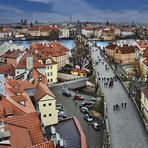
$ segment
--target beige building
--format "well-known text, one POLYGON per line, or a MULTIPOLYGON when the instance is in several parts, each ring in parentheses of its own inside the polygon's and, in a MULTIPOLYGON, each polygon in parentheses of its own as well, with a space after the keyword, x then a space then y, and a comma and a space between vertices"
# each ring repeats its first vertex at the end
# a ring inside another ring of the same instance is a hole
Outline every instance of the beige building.
POLYGON ((58 123, 58 111, 56 109, 56 99, 54 95, 49 89, 47 86, 47 85, 39 83, 35 91, 34 96, 34 100, 37 111, 38 109, 39 115, 40 117, 42 122, 44 125, 45 126, 53 125, 58 123))
POLYGON ((141 111, 144 117, 144 122, 147 129, 148 131, 148 86, 144 86, 146 87, 142 87, 141 90, 141 111))
POLYGON ((141 52, 140 62, 141 76, 142 80, 147 81, 148 77, 148 48, 144 49, 146 50, 143 50, 142 54, 141 52))
POLYGON ((126 45, 121 45, 119 46, 111 44, 112 45, 108 45, 105 49, 105 52, 107 56, 108 56, 112 59, 117 63, 122 64, 131 64, 136 62, 136 49, 138 49, 134 46, 126 45))

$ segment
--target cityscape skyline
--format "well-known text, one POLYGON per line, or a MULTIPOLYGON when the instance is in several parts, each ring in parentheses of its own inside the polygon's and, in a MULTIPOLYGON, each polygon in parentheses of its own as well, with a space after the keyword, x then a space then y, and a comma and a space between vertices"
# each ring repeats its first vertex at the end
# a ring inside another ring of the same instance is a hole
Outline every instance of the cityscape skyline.
POLYGON ((126 0, 122 1, 112 0, 105 0, 107 1, 99 0, 100 1, 94 0, 91 1, 87 0, 63 0, 65 1, 57 0, 20 0, 22 1, 17 0, 13 1, 9 0, 1 0, 0 9, 0 23, 11 23, 18 22, 22 19, 26 19, 30 22, 35 22, 33 21, 37 20, 40 22, 54 22, 69 21, 70 19, 74 21, 78 20, 83 21, 92 21, 103 22, 107 20, 111 21, 112 22, 130 22, 143 23, 147 23, 148 17, 148 2, 145 0, 142 1, 138 0, 131 0, 130 2, 126 0))

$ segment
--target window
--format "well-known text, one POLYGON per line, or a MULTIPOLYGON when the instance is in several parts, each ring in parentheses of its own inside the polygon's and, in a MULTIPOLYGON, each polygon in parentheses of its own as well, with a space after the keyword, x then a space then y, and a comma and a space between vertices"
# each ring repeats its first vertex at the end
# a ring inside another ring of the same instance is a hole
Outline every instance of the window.
POLYGON ((49 103, 49 106, 51 106, 51 103, 49 103))
POLYGON ((46 117, 46 115, 43 115, 43 117, 46 117))
POLYGON ((50 67, 52 70, 52 65, 50 67))
POLYGON ((50 82, 49 78, 48 80, 48 84, 50 82))
POLYGON ((53 116, 51 115, 53 114, 49 114, 49 117, 53 116))
POLYGON ((47 104, 43 104, 44 108, 46 105, 47 104))
POLYGON ((52 73, 51 71, 51 75, 52 77, 52 73))
POLYGON ((51 79, 51 82, 53 82, 53 79, 51 79))
POLYGON ((48 75, 49 77, 49 73, 48 71, 48 75))
POLYGON ((17 71, 17 74, 19 74, 19 71, 17 71))

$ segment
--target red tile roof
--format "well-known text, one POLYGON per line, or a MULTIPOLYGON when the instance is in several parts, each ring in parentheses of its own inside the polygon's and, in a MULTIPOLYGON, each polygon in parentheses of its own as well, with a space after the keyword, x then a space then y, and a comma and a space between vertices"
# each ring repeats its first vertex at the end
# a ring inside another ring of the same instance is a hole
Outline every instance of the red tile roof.
POLYGON ((56 41, 54 41, 49 44, 44 44, 46 45, 40 44, 32 44, 30 48, 29 52, 34 54, 37 50, 37 54, 39 55, 38 58, 40 59, 41 57, 41 59, 45 57, 47 58, 50 57, 57 57, 61 56, 66 55, 69 50, 70 49, 68 49, 56 41))
POLYGON ((34 145, 26 148, 54 148, 54 143, 51 141, 47 141, 36 145, 34 145))
MULTIPOLYGON (((27 68, 26 59, 24 59, 20 61, 16 67, 16 69, 26 69, 27 68)), ((33 60, 33 68, 45 68, 45 65, 44 65, 39 62, 37 61, 39 60, 33 60)))
POLYGON ((55 98, 54 94, 51 92, 47 86, 47 85, 40 83, 37 85, 36 91, 35 89, 34 97, 36 101, 38 101, 44 97, 46 95, 48 95, 54 98, 55 98))
POLYGON ((24 113, 36 112, 35 111, 35 109, 32 103, 30 98, 26 92, 22 89, 20 88, 22 87, 18 88, 13 88, 9 83, 8 85, 9 79, 5 79, 5 82, 6 86, 5 84, 6 97, 5 99, 9 101, 9 102, 15 106, 15 108, 19 109, 20 110, 24 113), (17 102, 11 97, 14 96, 12 97, 16 96, 17 93, 21 93, 21 96, 26 99, 25 106, 20 104, 20 103, 17 102))
POLYGON ((15 76, 15 67, 12 63, 11 65, 0 66, 0 74, 8 75, 11 76, 15 76))
MULTIPOLYGON (((16 126, 23 127, 21 128, 26 128, 28 130, 31 141, 33 145, 37 144, 42 143, 44 142, 44 138, 42 132, 40 124, 41 124, 39 118, 38 120, 38 115, 35 111, 34 113, 27 114, 15 116, 16 117, 7 118, 3 118, 3 120, 5 123, 12 124, 16 126)), ((26 139, 24 137, 20 137, 24 140, 26 139)))
POLYGON ((135 53, 135 47, 133 46, 123 45, 123 47, 119 46, 118 45, 118 49, 122 52, 120 53, 123 54, 135 53))
POLYGON ((110 44, 106 47, 104 48, 108 49, 115 50, 115 48, 118 46, 114 44, 110 44))
POLYGON ((24 147, 24 148, 32 145, 32 144, 28 130, 25 128, 24 128, 14 125, 7 124, 6 126, 5 124, 5 131, 9 131, 10 133, 10 145, 6 145, 0 144, 0 148, 19 148, 24 147))
POLYGON ((22 101, 26 102, 28 100, 22 96, 12 96, 12 97, 15 101, 19 103, 20 102, 24 102, 22 101))
POLYGON ((21 93, 23 93, 23 90, 19 88, 9 88, 10 91, 16 94, 21 93))

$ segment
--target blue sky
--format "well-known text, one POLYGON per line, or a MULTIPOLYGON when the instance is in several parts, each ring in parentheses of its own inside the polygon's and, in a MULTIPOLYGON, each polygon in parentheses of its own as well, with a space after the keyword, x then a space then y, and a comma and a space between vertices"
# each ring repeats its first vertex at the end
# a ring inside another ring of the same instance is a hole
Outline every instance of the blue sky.
POLYGON ((48 22, 65 21, 69 20, 70 16, 75 20, 88 21, 104 21, 108 20, 114 22, 144 22, 148 23, 148 0, 0 0, 0 23, 16 22, 21 20, 25 18, 30 21, 34 22, 36 20, 43 22, 48 22))

